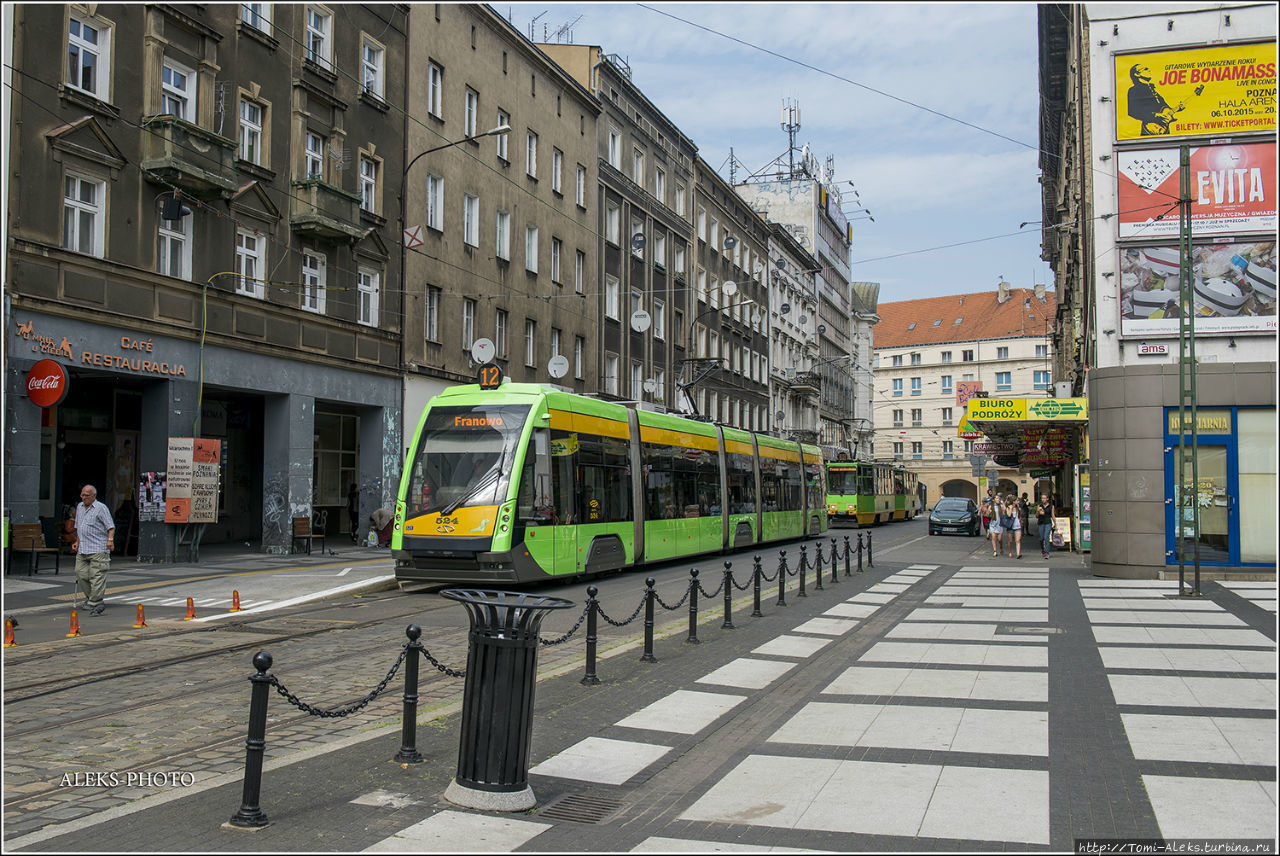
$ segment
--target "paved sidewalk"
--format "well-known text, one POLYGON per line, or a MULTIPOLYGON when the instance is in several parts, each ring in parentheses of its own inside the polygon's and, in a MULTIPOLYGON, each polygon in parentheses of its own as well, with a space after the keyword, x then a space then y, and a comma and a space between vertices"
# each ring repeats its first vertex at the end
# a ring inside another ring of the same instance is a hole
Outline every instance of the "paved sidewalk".
MULTIPOLYGON (((356 733, 267 763, 260 802, 273 824, 255 833, 220 828, 242 801, 239 769, 6 842, 6 850, 51 851, 612 852, 742 850, 1068 850, 1081 838, 1265 839, 1273 850, 1276 833, 1276 584, 1205 582, 1203 599, 1177 598, 1169 582, 1094 579, 1077 562, 997 561, 962 566, 880 561, 875 569, 798 598, 791 587, 786 608, 766 594, 762 619, 738 609, 732 631, 703 623, 696 646, 679 634, 659 641, 656 664, 640 663, 636 648, 599 662, 600 686, 582 686, 580 669, 541 681, 537 691, 530 778, 538 807, 511 815, 463 810, 442 799, 458 759, 458 715, 420 721, 417 744, 427 763, 403 766, 390 762, 400 743, 398 716, 379 731, 356 733)), ((288 712, 273 694, 271 717, 288 712)), ((225 753, 243 759, 243 743, 225 753)))

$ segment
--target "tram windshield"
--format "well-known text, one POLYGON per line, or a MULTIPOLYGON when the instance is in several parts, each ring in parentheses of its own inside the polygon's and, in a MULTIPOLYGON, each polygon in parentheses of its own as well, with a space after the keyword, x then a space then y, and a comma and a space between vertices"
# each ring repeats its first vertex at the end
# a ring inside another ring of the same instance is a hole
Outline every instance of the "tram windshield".
POLYGON ((528 405, 477 405, 432 407, 422 429, 412 467, 406 502, 406 515, 413 516, 430 513, 451 513, 458 507, 496 505, 505 497, 512 477, 515 450, 529 410, 528 405))
POLYGON ((853 467, 847 468, 829 468, 827 476, 828 485, 827 494, 832 495, 853 495, 858 493, 857 469, 853 467))

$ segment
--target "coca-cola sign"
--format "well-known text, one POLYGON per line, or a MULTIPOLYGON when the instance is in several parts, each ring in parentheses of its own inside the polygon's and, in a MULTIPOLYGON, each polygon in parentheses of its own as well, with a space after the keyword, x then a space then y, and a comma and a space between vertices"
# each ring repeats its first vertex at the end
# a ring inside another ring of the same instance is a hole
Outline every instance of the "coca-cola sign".
POLYGON ((37 406, 43 408, 56 406, 62 402, 69 390, 69 378, 64 368, 57 361, 45 359, 37 362, 27 374, 27 390, 29 399, 37 406))

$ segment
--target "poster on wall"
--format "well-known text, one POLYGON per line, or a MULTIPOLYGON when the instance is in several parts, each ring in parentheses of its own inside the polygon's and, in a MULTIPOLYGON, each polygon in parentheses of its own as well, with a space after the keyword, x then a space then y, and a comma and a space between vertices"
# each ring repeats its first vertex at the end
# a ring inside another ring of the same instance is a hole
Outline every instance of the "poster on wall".
MULTIPOLYGON (((1193 247, 1192 257, 1197 335, 1205 334, 1274 333, 1276 329, 1276 242, 1272 240, 1258 243, 1224 243, 1193 247)), ((1180 253, 1177 246, 1126 247, 1120 250, 1120 277, 1121 335, 1129 337, 1178 335, 1180 305, 1179 282, 1180 253)))
POLYGON ((1116 140, 1121 141, 1163 136, 1220 135, 1276 131, 1276 42, 1249 44, 1213 45, 1199 48, 1118 55, 1114 56, 1116 120, 1116 140))
MULTIPOLYGON (((1276 146, 1274 142, 1190 147, 1191 220, 1193 236, 1224 235, 1254 232, 1275 233, 1277 228, 1276 187, 1276 146)), ((1122 150, 1117 153, 1118 171, 1118 238, 1177 238, 1179 231, 1179 212, 1175 206, 1180 193, 1180 154, 1177 148, 1122 150)))
POLYGON ((170 437, 168 441, 168 481, 164 507, 164 521, 168 523, 217 523, 221 446, 221 440, 211 439, 170 437))
POLYGON ((137 496, 138 506, 138 519, 142 522, 163 522, 165 518, 165 492, 167 484, 167 477, 165 472, 145 472, 140 474, 139 479, 137 496))

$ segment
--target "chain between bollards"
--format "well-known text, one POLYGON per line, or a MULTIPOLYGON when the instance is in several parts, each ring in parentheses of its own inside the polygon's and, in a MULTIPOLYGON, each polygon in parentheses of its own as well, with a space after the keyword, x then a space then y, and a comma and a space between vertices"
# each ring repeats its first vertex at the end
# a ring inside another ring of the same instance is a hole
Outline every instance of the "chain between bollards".
POLYGON ((698 601, 698 591, 699 587, 698 578, 699 571, 694 567, 690 572, 691 576, 689 610, 689 628, 686 642, 692 644, 698 644, 700 640, 697 637, 698 601))
POLYGON ((653 652, 654 644, 654 604, 656 595, 655 588, 655 581, 654 577, 648 577, 646 581, 644 631, 644 650, 640 662, 658 662, 653 652))
POLYGON ((241 807, 228 821, 231 826, 243 828, 260 828, 269 824, 268 816, 261 809, 260 802, 262 769, 266 746, 265 735, 269 694, 273 679, 268 673, 274 660, 268 652, 261 651, 254 655, 252 662, 258 673, 248 678, 252 683, 250 716, 246 741, 246 756, 241 807))
POLYGON ((416 710, 418 703, 419 654, 425 649, 420 641, 421 629, 419 625, 411 624, 406 629, 406 635, 409 641, 407 647, 407 658, 405 666, 405 685, 403 701, 402 746, 392 760, 399 763, 422 763, 425 759, 416 748, 416 710))
POLYGON ((596 598, 598 587, 590 584, 587 588, 587 612, 586 647, 586 672, 580 683, 584 685, 599 685, 601 682, 596 673, 596 661, 598 634, 598 602, 596 598))

